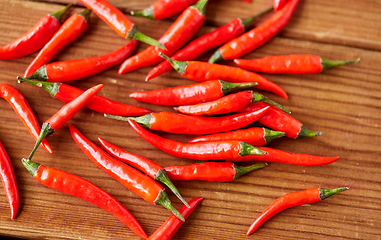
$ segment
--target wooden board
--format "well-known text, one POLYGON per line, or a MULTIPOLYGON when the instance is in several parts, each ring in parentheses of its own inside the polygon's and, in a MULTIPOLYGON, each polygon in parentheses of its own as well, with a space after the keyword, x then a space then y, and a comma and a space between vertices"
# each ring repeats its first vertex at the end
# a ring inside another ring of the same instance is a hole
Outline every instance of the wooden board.
MULTIPOLYGON (((279 35, 243 58, 253 58, 279 54, 304 53, 317 54, 330 60, 362 58, 358 64, 332 69, 317 75, 264 75, 285 89, 290 98, 285 100, 269 93, 265 94, 291 110, 293 116, 305 124, 309 129, 324 132, 320 137, 300 140, 280 139, 271 143, 271 147, 293 152, 298 152, 324 156, 340 156, 339 160, 331 165, 315 167, 303 167, 273 163, 264 169, 250 173, 231 183, 189 182, 176 181, 175 185, 187 200, 200 196, 205 198, 172 239, 322 239, 378 239, 381 234, 381 172, 380 165, 381 123, 380 116, 381 100, 380 67, 381 61, 380 46, 380 3, 376 1, 309 1, 301 2, 291 21, 279 35), (262 211, 277 198, 287 193, 317 187, 334 188, 348 185, 350 190, 319 203, 287 210, 274 217, 249 237, 245 235, 247 228, 262 211)), ((10 220, 9 207, 4 191, 0 190, 0 237, 34 239, 140 239, 114 217, 103 210, 82 200, 48 188, 36 182, 22 166, 20 159, 28 155, 34 144, 34 140, 6 100, 0 106, 0 139, 12 160, 20 192, 20 211, 15 220, 10 220)), ((52 155, 39 148, 33 158, 36 162, 81 176, 107 191, 131 211, 142 225, 149 236, 171 215, 167 209, 148 203, 122 186, 99 169, 88 159, 71 138, 69 130, 66 125, 51 136, 47 138, 53 149, 52 155)), ((137 136, 126 123, 104 118, 100 113, 83 109, 69 121, 92 141, 97 142, 97 137, 101 137, 131 152, 152 159, 163 166, 192 163, 194 161, 173 157, 155 148, 137 136)), ((114 100, 147 108, 154 111, 174 111, 171 107, 155 106, 130 99, 129 94, 138 90, 148 90, 193 83, 174 72, 170 72, 147 83, 143 80, 151 68, 143 68, 124 75, 118 75, 116 66, 100 74, 69 84, 84 89, 103 82, 104 87, 99 94, 114 100)), ((4 45, 26 32, 44 15, 59 9, 71 0, 51 0, 47 2, 40 2, 21 0, 5 0, 0 2, 0 45, 4 45)), ((128 41, 120 37, 96 16, 92 15, 89 26, 84 35, 61 51, 53 60, 66 60, 101 55, 116 49, 128 41)), ((0 83, 7 83, 18 88, 28 100, 40 122, 45 121, 65 104, 52 98, 42 89, 16 82, 16 76, 21 75, 36 55, 34 54, 17 60, 0 61, 0 83)), ((206 24, 196 35, 200 35, 237 17, 247 17, 272 4, 270 0, 256 0, 251 5, 242 1, 223 0, 211 2, 208 7, 206 24)), ((154 21, 136 17, 131 17, 142 32, 158 39, 171 24, 174 19, 154 21)), ((114 0, 110 1, 127 13, 130 9, 143 9, 154 1, 128 1, 114 0)), ((186 142, 192 136, 157 133, 162 136, 186 142)), ((169 196, 176 208, 181 208, 181 202, 169 191, 169 196)), ((72 2, 77 4, 71 13, 83 10, 77 0, 72 2)), ((207 60, 214 51, 202 55, 198 60, 207 60)), ((135 53, 142 51, 148 45, 140 43, 135 53)), ((258 22, 263 22, 267 15, 258 22)))

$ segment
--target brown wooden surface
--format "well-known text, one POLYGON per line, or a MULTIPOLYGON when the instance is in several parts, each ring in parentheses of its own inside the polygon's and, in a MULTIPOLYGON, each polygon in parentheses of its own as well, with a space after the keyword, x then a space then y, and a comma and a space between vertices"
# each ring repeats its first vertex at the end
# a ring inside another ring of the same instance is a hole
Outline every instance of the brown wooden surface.
MULTIPOLYGON (((264 75, 285 89, 290 98, 285 100, 271 94, 266 94, 292 111, 293 116, 303 122, 310 130, 323 131, 322 137, 301 140, 281 139, 273 142, 270 146, 284 150, 326 156, 341 156, 338 161, 328 166, 304 167, 273 163, 266 168, 246 175, 232 183, 186 182, 174 182, 178 189, 187 200, 200 196, 205 198, 172 239, 379 239, 381 235, 381 172, 380 167, 381 122, 380 118, 381 98, 381 75, 380 12, 381 3, 377 1, 349 1, 301 1, 291 21, 279 35, 244 58, 252 58, 280 54, 303 53, 317 54, 329 59, 343 59, 362 58, 358 64, 332 69, 317 75, 264 75), (313 205, 290 209, 274 217, 249 237, 245 235, 247 228, 260 213, 277 198, 287 193, 317 187, 333 188, 347 186, 350 190, 313 205)), ((10 220, 9 206, 4 191, 0 190, 0 236, 34 239, 140 239, 114 217, 103 210, 82 200, 48 188, 36 182, 22 166, 20 159, 28 155, 34 144, 34 140, 6 101, 2 101, 0 108, 0 139, 12 160, 20 192, 20 209, 16 220, 10 220)), ((169 210, 146 202, 106 175, 89 160, 71 138, 67 125, 47 138, 55 153, 49 154, 40 148, 36 153, 34 160, 48 166, 61 169, 83 177, 105 190, 122 202, 135 215, 149 236, 170 216, 169 210)), ((132 152, 151 159, 164 166, 192 163, 193 161, 173 157, 155 148, 136 135, 125 123, 104 118, 101 114, 83 108, 70 122, 95 143, 99 136, 132 152)), ((192 83, 173 71, 147 83, 144 79, 150 68, 145 68, 123 75, 117 75, 117 66, 96 76, 71 83, 83 90, 102 82, 104 87, 99 94, 117 101, 140 106, 156 111, 172 111, 171 107, 155 106, 135 101, 128 97, 132 91, 147 90, 192 83)), ((72 0, 51 0, 47 3, 21 0, 2 0, 0 4, 0 45, 4 45, 26 32, 44 15, 59 9, 72 0)), ((65 60, 101 55, 124 45, 127 41, 121 38, 93 14, 91 22, 85 34, 58 54, 54 60, 65 60)), ((50 97, 44 90, 25 84, 17 84, 16 76, 21 75, 37 53, 17 60, 0 61, 0 82, 10 84, 18 88, 28 100, 40 122, 45 121, 64 104, 50 97)), ((207 13, 207 22, 197 35, 226 23, 236 17, 248 17, 273 3, 269 0, 256 0, 251 4, 236 0, 211 1, 207 13)), ((159 39, 175 18, 158 22, 136 17, 131 17, 142 32, 159 39)), ((133 9, 143 9, 154 1, 148 0, 134 1, 115 0, 111 2, 126 12, 133 9)), ((191 137, 159 133, 163 136, 183 141, 191 137)), ((182 204, 169 192, 170 198, 177 209, 182 204)), ((207 60, 212 52, 201 55, 200 60, 207 60)), ((146 48, 147 44, 139 44, 136 53, 146 48)), ((79 3, 70 13, 81 11, 79 3)))

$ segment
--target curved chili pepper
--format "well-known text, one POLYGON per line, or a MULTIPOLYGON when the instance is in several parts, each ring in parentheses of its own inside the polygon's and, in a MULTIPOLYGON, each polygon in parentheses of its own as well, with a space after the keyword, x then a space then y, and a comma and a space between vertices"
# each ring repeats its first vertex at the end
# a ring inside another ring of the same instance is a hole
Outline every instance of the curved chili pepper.
POLYGON ((219 79, 229 82, 254 82, 258 83, 257 88, 268 91, 272 92, 286 99, 288 98, 286 92, 278 85, 255 73, 235 67, 228 66, 197 61, 176 61, 161 53, 158 54, 171 63, 172 67, 179 73, 185 77, 192 80, 201 82, 204 81, 219 79))
MULTIPOLYGON (((102 113, 114 115, 125 116, 141 116, 150 113, 151 111, 143 108, 118 102, 96 95, 92 98, 83 106, 89 109, 102 113)), ((19 82, 26 82, 28 83, 44 89, 53 97, 67 103, 73 100, 83 93, 84 91, 78 88, 62 83, 54 83, 30 80, 23 78, 18 77, 19 82)))
POLYGON ((71 6, 73 4, 69 4, 64 8, 53 13, 47 15, 42 18, 26 33, 17 39, 10 43, 4 46, 0 47, 0 59, 5 60, 15 59, 23 57, 28 55, 38 50, 44 46, 51 38, 55 32, 59 29, 61 20, 62 20, 63 16, 71 6))
POLYGON ((27 68, 24 74, 24 78, 34 73, 41 67, 47 63, 63 48, 75 40, 86 30, 88 26, 88 22, 91 12, 89 9, 85 9, 84 11, 73 15, 64 22, 59 29, 53 36, 48 43, 45 44, 38 54, 30 64, 27 68))
POLYGON ((277 74, 315 74, 320 73, 331 67, 340 66, 353 63, 357 63, 360 59, 358 58, 353 60, 341 61, 334 61, 319 57, 320 56, 306 54, 302 55, 295 54, 293 55, 287 55, 269 56, 267 57, 249 60, 245 59, 234 59, 234 61, 239 67, 253 71, 258 72, 277 74))
POLYGON ((148 202, 158 205, 161 205, 168 209, 180 219, 184 221, 183 216, 175 209, 167 195, 164 188, 157 182, 148 176, 145 175, 139 171, 115 159, 106 153, 100 148, 93 143, 82 134, 73 125, 69 124, 69 128, 73 139, 90 160, 106 173, 116 180, 118 181, 131 191, 138 195, 148 202))
MULTIPOLYGON (((218 28, 213 31, 203 35, 197 38, 190 43, 185 47, 174 54, 171 58, 175 60, 181 61, 190 60, 194 59, 199 56, 203 53, 233 39, 243 33, 246 29, 252 25, 252 23, 256 18, 269 11, 273 9, 270 7, 252 17, 244 19, 237 18, 226 24, 218 28)), ((173 69, 170 63, 166 61, 163 61, 149 72, 146 78, 146 82, 147 81, 173 69)))
POLYGON ((228 60, 237 58, 252 51, 257 48, 261 46, 277 34, 289 21, 299 2, 299 0, 289 0, 282 9, 277 12, 267 20, 263 23, 257 27, 234 39, 230 41, 221 47, 213 54, 209 60, 212 63, 223 60, 228 60))
POLYGON ((131 119, 139 123, 152 130, 165 131, 163 132, 182 134, 204 134, 222 132, 238 129, 250 124, 266 114, 267 108, 262 109, 254 112, 218 117, 211 117, 193 116, 176 113, 168 112, 151 113, 140 117, 125 117, 109 115, 104 115, 107 117, 124 121, 131 119))
POLYGON ((268 154, 244 142, 234 140, 226 141, 209 142, 197 143, 184 143, 164 138, 152 133, 145 129, 135 121, 128 119, 128 121, 135 132, 141 137, 148 142, 154 146, 171 155, 178 157, 190 159, 205 160, 219 159, 234 158, 239 158, 243 156, 254 154, 268 154))
POLYGON ((315 188, 297 192, 289 193, 277 199, 251 224, 247 232, 247 236, 251 234, 265 222, 276 214, 284 210, 292 207, 301 206, 301 205, 314 203, 325 199, 335 194, 345 191, 349 189, 348 187, 343 187, 341 188, 331 189, 319 188, 315 188))
POLYGON ((188 207, 189 207, 188 203, 185 200, 181 195, 177 189, 173 184, 169 178, 164 168, 159 165, 153 161, 138 155, 133 154, 128 152, 121 148, 106 141, 99 137, 98 138, 98 142, 102 145, 103 149, 113 157, 128 164, 137 169, 145 173, 152 178, 163 183, 170 188, 171 191, 188 207))
POLYGON ((112 214, 139 236, 145 239, 148 237, 141 226, 134 216, 118 201, 108 193, 87 180, 73 174, 60 170, 48 167, 27 159, 22 159, 22 162, 31 175, 40 183, 48 187, 82 199, 94 204, 112 214))
MULTIPOLYGON (((37 140, 39 136, 41 129, 38 121, 25 97, 15 88, 13 86, 6 84, 0 84, 0 97, 4 98, 13 108, 33 137, 37 140)), ((41 145, 47 152, 52 153, 51 145, 44 139, 41 143, 41 145)))
POLYGON ((187 180, 185 181, 193 180, 197 180, 215 182, 227 182, 232 181, 247 173, 267 166, 267 163, 256 164, 249 166, 239 166, 233 163, 229 162, 205 162, 201 163, 186 165, 176 165, 165 167, 169 177, 172 180, 187 180))
POLYGON ((76 80, 92 76, 105 70, 123 61, 127 57, 128 57, 135 48, 137 44, 137 40, 133 40, 121 48, 114 51, 101 56, 73 60, 63 61, 56 62, 47 64, 41 67, 34 73, 25 78, 29 79, 36 79, 49 82, 67 82, 76 80))
POLYGON ((148 47, 147 49, 141 52, 136 55, 129 58, 122 63, 119 69, 118 73, 122 74, 144 67, 150 66, 161 62, 162 58, 157 53, 162 52, 167 55, 171 55, 175 52, 187 42, 198 30, 203 24, 205 19, 205 11, 208 0, 199 0, 197 4, 187 8, 177 19, 158 41, 167 48, 163 50, 153 46, 148 47))
POLYGON ((106 0, 80 0, 86 7, 90 9, 117 33, 124 38, 135 39, 160 48, 165 49, 164 45, 163 45, 156 40, 151 38, 140 32, 134 23, 121 11, 106 0))
POLYGON ((206 142, 214 141, 229 140, 237 140, 246 142, 251 145, 258 146, 265 145, 278 138, 285 136, 285 132, 275 131, 265 128, 256 127, 254 128, 244 129, 228 132, 214 134, 197 137, 190 140, 189 143, 206 142))
POLYGON ((1 142, 0 143, 0 174, 4 187, 5 192, 10 206, 11 214, 11 219, 14 219, 17 214, 19 206, 19 193, 16 179, 12 165, 12 164, 8 155, 6 151, 1 142))
MULTIPOLYGON (((177 219, 178 218, 174 215, 173 215, 167 219, 162 226, 157 229, 147 240, 170 240, 172 237, 177 231, 181 226, 183 222, 177 219)), ((190 208, 183 206, 179 209, 179 211, 184 217, 184 219, 187 219, 197 206, 199 202, 204 199, 202 197, 198 197, 189 201, 189 204, 190 208)))
POLYGON ((103 86, 103 83, 93 87, 87 90, 70 102, 65 105, 59 110, 50 118, 43 123, 41 131, 35 145, 28 158, 30 160, 33 156, 41 141, 47 136, 52 134, 65 124, 69 120, 85 105, 88 100, 98 93, 103 86))
POLYGON ((258 85, 257 83, 229 83, 224 81, 218 80, 213 80, 184 86, 179 86, 168 88, 151 91, 141 91, 130 94, 130 97, 136 100, 150 103, 158 105, 169 105, 167 106, 182 105, 193 104, 212 101, 220 98, 225 95, 235 91, 247 89, 254 87, 258 85))
POLYGON ((270 108, 265 115, 258 120, 258 122, 274 130, 285 132, 287 137, 295 139, 297 138, 312 137, 319 136, 323 133, 319 132, 315 132, 311 131, 305 127, 302 123, 294 118, 290 115, 274 107, 262 102, 256 102, 258 103, 253 103, 237 111, 240 112, 244 112, 255 111, 262 108, 266 106, 270 106, 270 108))
POLYGON ((278 11, 281 10, 287 1, 288 0, 274 0, 274 11, 278 11))

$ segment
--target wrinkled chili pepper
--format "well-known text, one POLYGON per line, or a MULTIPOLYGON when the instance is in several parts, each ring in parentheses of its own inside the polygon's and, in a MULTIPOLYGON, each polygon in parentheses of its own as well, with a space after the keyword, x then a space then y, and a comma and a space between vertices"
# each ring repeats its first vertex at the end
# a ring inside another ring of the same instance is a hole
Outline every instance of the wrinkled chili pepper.
POLYGON ((106 173, 116 180, 118 181, 131 191, 138 195, 148 202, 158 205, 161 205, 168 209, 180 219, 184 221, 183 216, 175 209, 167 195, 164 188, 159 183, 135 169, 110 156, 88 139, 81 133, 73 125, 69 124, 69 128, 73 139, 90 160, 106 173))
POLYGON ((173 184, 169 178, 164 168, 159 165, 153 161, 148 159, 141 156, 130 153, 119 147, 99 137, 98 138, 98 142, 102 145, 103 149, 113 157, 128 164, 137 169, 143 172, 152 178, 163 183, 170 188, 171 191, 188 207, 190 206, 188 204, 185 200, 181 195, 177 189, 173 184))
MULTIPOLYGON (((173 215, 167 219, 162 226, 157 229, 147 240, 170 240, 172 237, 177 231, 181 226, 184 223, 178 219, 175 215, 173 215)), ((204 199, 202 197, 198 197, 189 201, 189 204, 190 208, 183 206, 179 209, 179 211, 184 217, 184 219, 187 219, 197 206, 199 202, 204 199)))
POLYGON ((198 30, 203 25, 205 18, 205 11, 208 0, 199 0, 196 5, 189 7, 184 11, 164 34, 159 40, 167 49, 163 50, 153 46, 148 47, 147 49, 141 52, 136 55, 129 58, 122 63, 119 69, 118 73, 122 74, 144 67, 150 66, 159 63, 163 60, 157 53, 162 52, 167 55, 171 55, 175 52, 187 42, 198 30))
POLYGON ((276 214, 284 210, 292 207, 301 206, 301 205, 314 203, 325 199, 335 194, 345 191, 349 189, 348 187, 343 187, 341 188, 331 189, 319 188, 315 188, 297 192, 289 193, 277 199, 251 224, 247 232, 247 236, 251 234, 265 222, 276 214))
POLYGON ((1 47, 0 48, 0 59, 5 60, 15 59, 23 57, 28 55, 38 50, 44 46, 51 38, 54 34, 59 28, 61 22, 64 15, 71 6, 71 3, 64 8, 53 13, 47 15, 42 18, 26 33, 17 39, 10 43, 1 47))
POLYGON ((26 77, 34 73, 41 67, 47 63, 63 48, 78 38, 86 30, 88 26, 88 22, 91 12, 89 9, 85 9, 84 11, 73 15, 64 22, 58 30, 49 41, 44 46, 37 55, 27 68, 23 76, 26 77))
POLYGON ((0 143, 0 176, 2 180, 5 192, 6 195, 10 206, 11 214, 11 219, 14 219, 17 214, 19 207, 19 192, 18 190, 16 178, 14 172, 9 156, 6 151, 1 142, 0 143))
POLYGON ((287 1, 288 0, 274 0, 274 11, 278 11, 281 10, 287 1))
POLYGON ((232 140, 228 141, 205 142, 199 143, 184 143, 164 138, 152 133, 145 129, 139 124, 128 118, 128 121, 135 132, 141 137, 148 142, 154 146, 171 155, 178 157, 190 159, 205 160, 220 159, 233 158, 237 158, 248 155, 255 154, 267 154, 266 152, 262 151, 257 148, 246 143, 241 141, 232 140))
POLYGON ((221 47, 213 54, 209 60, 212 63, 223 60, 228 60, 237 58, 252 51, 257 48, 261 46, 277 34, 289 21, 299 2, 299 0, 289 0, 282 9, 277 12, 262 24, 255 28, 232 40, 225 44, 221 47))
POLYGON ((121 11, 106 0, 80 0, 86 7, 90 9, 117 33, 124 38, 135 39, 160 48, 165 49, 165 46, 160 43, 156 40, 149 37, 140 32, 134 23, 121 11))
POLYGON ((108 193, 87 180, 75 175, 61 170, 48 167, 27 159, 22 159, 22 162, 26 168, 33 177, 35 179, 42 184, 48 187, 82 199, 94 204, 112 214, 139 236, 146 240, 147 236, 140 224, 130 212, 118 201, 108 193))
POLYGON ((284 90, 278 85, 255 73, 235 67, 228 66, 197 61, 176 61, 161 53, 158 54, 171 63, 172 67, 180 74, 189 79, 200 82, 205 81, 219 79, 229 82, 254 82, 258 83, 257 88, 264 90, 269 91, 278 95, 286 99, 288 98, 284 90))
MULTIPOLYGON (((20 118, 31 134, 36 140, 38 139, 41 129, 40 125, 29 104, 25 97, 15 88, 13 86, 6 84, 0 84, 0 97, 4 98, 8 103, 10 103, 14 110, 20 118)), ((52 153, 51 145, 44 139, 41 143, 41 145, 47 152, 52 153)))

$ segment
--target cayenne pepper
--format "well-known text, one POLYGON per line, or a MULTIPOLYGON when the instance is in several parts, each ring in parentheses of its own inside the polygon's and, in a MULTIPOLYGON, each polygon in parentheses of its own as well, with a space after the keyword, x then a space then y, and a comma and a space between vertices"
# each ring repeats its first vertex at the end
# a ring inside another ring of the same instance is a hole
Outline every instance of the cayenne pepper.
POLYGON ((284 5, 287 1, 288 0, 274 0, 274 11, 278 11, 282 9, 284 5))

